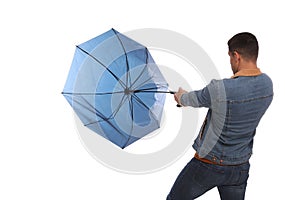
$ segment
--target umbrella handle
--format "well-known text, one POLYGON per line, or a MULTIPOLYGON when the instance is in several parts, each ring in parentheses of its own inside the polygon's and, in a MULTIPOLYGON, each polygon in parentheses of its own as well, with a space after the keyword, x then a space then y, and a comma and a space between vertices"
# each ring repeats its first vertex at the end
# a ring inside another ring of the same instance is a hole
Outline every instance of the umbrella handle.
MULTIPOLYGON (((177 92, 173 91, 168 92, 171 94, 175 94, 177 92)), ((175 105, 179 108, 183 106, 179 104, 175 105)))

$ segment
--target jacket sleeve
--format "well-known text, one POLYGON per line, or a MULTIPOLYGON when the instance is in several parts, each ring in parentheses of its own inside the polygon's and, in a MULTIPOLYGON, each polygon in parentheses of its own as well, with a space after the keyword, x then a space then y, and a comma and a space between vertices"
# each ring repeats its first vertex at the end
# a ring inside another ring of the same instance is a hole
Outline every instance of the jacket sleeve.
POLYGON ((208 85, 201 90, 193 91, 186 93, 182 95, 180 101, 183 106, 200 107, 205 107, 209 108, 211 104, 211 99, 208 87, 210 86, 208 85))

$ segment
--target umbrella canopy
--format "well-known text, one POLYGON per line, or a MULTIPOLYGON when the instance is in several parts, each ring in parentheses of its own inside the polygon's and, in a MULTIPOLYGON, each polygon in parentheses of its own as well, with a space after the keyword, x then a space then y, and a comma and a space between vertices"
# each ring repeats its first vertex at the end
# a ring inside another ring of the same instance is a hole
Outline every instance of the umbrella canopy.
POLYGON ((84 125, 98 134, 112 142, 118 146, 124 148, 153 131, 160 127, 160 122, 162 115, 166 92, 168 93, 168 85, 160 71, 146 47, 120 33, 112 29, 84 43, 77 46, 75 52, 72 64, 62 93, 84 125))

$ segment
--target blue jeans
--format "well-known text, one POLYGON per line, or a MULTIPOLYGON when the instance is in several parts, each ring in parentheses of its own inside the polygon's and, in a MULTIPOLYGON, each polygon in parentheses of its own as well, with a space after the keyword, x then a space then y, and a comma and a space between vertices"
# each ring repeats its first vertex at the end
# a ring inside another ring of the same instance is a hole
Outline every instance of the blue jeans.
POLYGON ((240 165, 234 166, 222 166, 205 163, 194 158, 185 166, 177 178, 166 200, 190 200, 195 199, 211 189, 217 186, 221 199, 222 200, 243 200, 245 195, 250 166, 249 162, 240 165))

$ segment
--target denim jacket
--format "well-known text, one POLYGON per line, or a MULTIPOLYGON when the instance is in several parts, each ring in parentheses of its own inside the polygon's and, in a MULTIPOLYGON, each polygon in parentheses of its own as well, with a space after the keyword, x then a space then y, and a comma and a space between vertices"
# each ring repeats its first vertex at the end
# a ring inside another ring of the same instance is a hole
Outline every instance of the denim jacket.
POLYGON ((206 87, 201 90, 189 92, 182 95, 180 101, 183 106, 201 107, 205 107, 209 108, 208 112, 198 136, 195 140, 193 146, 197 153, 199 158, 203 158, 217 164, 230 165, 234 165, 244 163, 248 161, 252 155, 253 141, 256 131, 258 125, 260 120, 271 103, 273 98, 273 87, 271 79, 265 74, 257 70, 241 70, 230 79, 212 80, 206 87))

